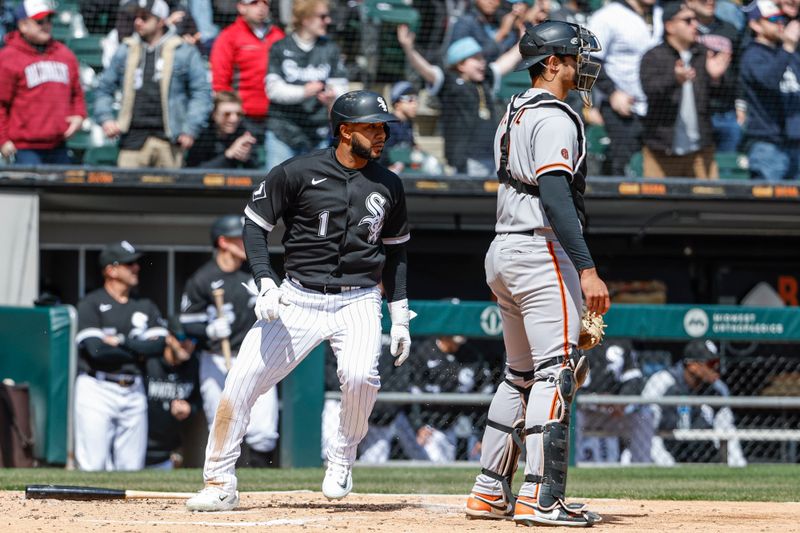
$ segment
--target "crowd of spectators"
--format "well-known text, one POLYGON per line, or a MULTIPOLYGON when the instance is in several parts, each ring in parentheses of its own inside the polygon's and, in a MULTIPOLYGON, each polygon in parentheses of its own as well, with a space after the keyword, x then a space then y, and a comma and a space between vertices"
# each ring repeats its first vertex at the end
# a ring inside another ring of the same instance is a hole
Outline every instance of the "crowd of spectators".
POLYGON ((526 89, 525 73, 510 74, 519 58, 516 45, 525 28, 550 18, 583 24, 596 34, 603 48, 596 56, 604 65, 593 93, 594 108, 580 109, 588 127, 600 129, 610 142, 593 147, 602 174, 718 178, 718 154, 746 154, 752 177, 774 181, 798 178, 800 86, 797 45, 800 34, 797 0, 754 0, 743 7, 734 0, 563 0, 466 0, 405 3, 421 14, 404 24, 369 15, 373 2, 329 0, 193 0, 80 0, 77 7, 89 34, 103 35, 104 64, 88 72, 68 47, 51 37, 60 12, 47 0, 6 2, 0 16, 5 36, 0 57, 0 152, 7 164, 78 163, 87 146, 73 141, 75 136, 102 127, 101 142, 118 147, 117 166, 125 167, 269 168, 290 157, 331 143, 327 114, 334 99, 357 83, 381 90, 398 110, 403 149, 385 154, 383 161, 399 172, 457 173, 484 178, 495 173, 490 141, 510 95, 526 89), (391 61, 392 46, 403 53, 390 81, 380 84, 365 65, 391 61), (390 36, 389 48, 363 42, 366 27, 378 25, 381 44, 390 36), (419 113, 434 120, 423 140, 414 121, 419 113), (437 27, 428 12, 446 13, 444 28, 437 27))

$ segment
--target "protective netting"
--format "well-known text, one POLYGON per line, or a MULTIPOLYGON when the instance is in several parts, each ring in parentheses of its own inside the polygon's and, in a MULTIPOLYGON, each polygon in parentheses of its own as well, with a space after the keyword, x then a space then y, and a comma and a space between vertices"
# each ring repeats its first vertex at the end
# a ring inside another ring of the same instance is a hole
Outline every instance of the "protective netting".
MULTIPOLYGON (((797 345, 717 341, 661 342, 633 339, 609 339, 588 354, 592 365, 591 376, 576 399, 574 450, 577 463, 645 463, 658 464, 726 462, 733 467, 753 462, 797 462, 800 419, 800 359, 795 354, 797 345)), ((404 366, 396 369, 386 349, 379 368, 382 381, 381 393, 370 420, 371 430, 360 449, 360 461, 419 460, 446 462, 480 459, 480 442, 492 393, 502 378, 503 342, 451 337, 414 337, 411 356, 404 366)), ((333 355, 328 354, 326 372, 326 391, 338 391, 333 355)))
MULTIPOLYGON (((800 89, 794 67, 771 59, 765 46, 755 46, 747 36, 745 11, 732 1, 688 2, 686 10, 664 16, 659 6, 641 16, 615 2, 531 0, 414 0, 248 1, 218 0, 165 2, 164 32, 185 41, 173 62, 172 49, 159 34, 136 67, 118 56, 127 37, 150 39, 149 28, 135 21, 136 12, 120 8, 117 0, 59 1, 49 32, 78 57, 83 92, 38 88, 39 98, 58 103, 50 114, 54 128, 66 116, 85 112, 74 101, 86 102, 87 120, 66 142, 69 162, 148 167, 184 166, 214 168, 247 167, 267 170, 287 158, 331 143, 327 110, 338 93, 362 87, 381 93, 401 121, 393 132, 382 160, 399 173, 459 174, 483 178, 495 176, 491 138, 511 96, 531 87, 528 72, 514 72, 516 43, 525 31, 547 19, 583 24, 595 34, 603 49, 595 54, 604 66, 592 92, 593 109, 583 108, 577 92, 567 100, 585 118, 590 175, 669 176, 786 179, 797 176, 795 159, 785 146, 798 137, 796 94, 800 89), (147 151, 148 157, 137 158, 119 151, 147 151), (169 96, 159 85, 162 78, 170 78, 169 96), (772 80, 762 90, 759 79, 772 80), (667 35, 670 46, 659 48, 667 35)), ((40 139, 12 116, 8 139, 20 150, 61 148, 63 139, 40 139)), ((756 20, 777 26, 798 24, 793 3, 783 3, 784 9, 756 20)), ((0 33, 12 34, 17 27, 12 13, 17 1, 11 0, 0 14, 0 33)), ((14 116, 28 116, 37 109, 18 93, 7 102, 14 116)), ((6 149, 7 161, 29 164, 28 155, 6 149)), ((778 33, 763 31, 780 48, 778 33)), ((15 37, 6 47, 28 46, 15 37)))

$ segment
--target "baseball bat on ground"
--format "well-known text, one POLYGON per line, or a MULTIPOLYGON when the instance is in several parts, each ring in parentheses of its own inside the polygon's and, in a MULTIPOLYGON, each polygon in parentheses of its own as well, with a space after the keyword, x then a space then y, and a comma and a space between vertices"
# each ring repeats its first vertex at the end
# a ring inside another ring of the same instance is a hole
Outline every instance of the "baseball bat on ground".
POLYGON ((142 491, 102 488, 98 487, 55 485, 27 485, 25 492, 25 498, 30 499, 89 500, 134 499, 188 499, 195 495, 194 493, 142 491))
MULTIPOLYGON (((213 289, 212 294, 214 299, 218 317, 223 317, 224 294, 225 292, 223 288, 213 289)), ((225 338, 221 339, 221 346, 224 358, 225 358, 225 366, 228 371, 231 367, 231 347, 229 338, 225 338)))

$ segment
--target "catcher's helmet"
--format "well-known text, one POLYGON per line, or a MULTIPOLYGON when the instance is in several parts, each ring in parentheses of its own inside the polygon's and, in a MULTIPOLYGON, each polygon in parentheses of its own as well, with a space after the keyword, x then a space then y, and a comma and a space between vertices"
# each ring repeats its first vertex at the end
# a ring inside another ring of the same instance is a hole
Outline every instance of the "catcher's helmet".
POLYGON ((519 43, 519 50, 523 58, 517 67, 516 71, 525 70, 545 59, 551 55, 572 56, 576 58, 578 63, 578 70, 576 83, 578 91, 590 91, 600 71, 600 64, 591 60, 590 53, 601 51, 601 46, 595 35, 589 30, 576 24, 560 21, 547 20, 533 27, 528 28, 519 43))
MULTIPOLYGON (((362 90, 348 92, 342 95, 334 102, 331 111, 331 125, 333 136, 338 138, 340 125, 346 123, 380 123, 393 122, 399 120, 389 112, 385 99, 378 93, 362 90)), ((388 139, 388 126, 386 131, 388 139)))
POLYGON ((215 220, 211 227, 210 234, 212 245, 216 247, 218 238, 222 236, 227 237, 241 237, 243 233, 244 221, 242 216, 238 215, 225 215, 215 220))

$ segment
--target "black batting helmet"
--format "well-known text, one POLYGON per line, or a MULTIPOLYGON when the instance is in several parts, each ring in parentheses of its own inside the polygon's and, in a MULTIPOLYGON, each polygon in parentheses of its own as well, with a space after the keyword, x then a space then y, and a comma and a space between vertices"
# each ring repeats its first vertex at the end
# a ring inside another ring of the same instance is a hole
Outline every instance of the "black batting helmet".
POLYGON ((244 224, 244 220, 242 216, 238 215, 225 215, 215 220, 211 227, 210 234, 212 245, 216 247, 218 238, 222 236, 227 237, 242 237, 244 224))
POLYGON ((528 28, 519 43, 519 48, 522 58, 516 69, 518 71, 527 69, 552 55, 576 57, 578 63, 577 86, 578 91, 590 91, 600 71, 600 64, 591 60, 590 53, 601 51, 601 46, 595 35, 589 30, 577 24, 560 21, 547 20, 535 26, 528 28))
MULTIPOLYGON (((331 110, 331 125, 333 136, 338 138, 340 125, 346 123, 383 123, 397 121, 397 117, 390 113, 385 99, 379 94, 371 91, 359 90, 342 94, 334 103, 331 110)), ((388 139, 388 126, 386 131, 388 139)))

